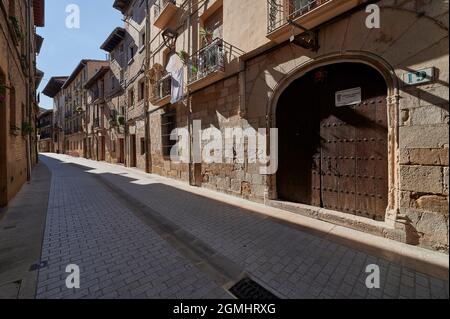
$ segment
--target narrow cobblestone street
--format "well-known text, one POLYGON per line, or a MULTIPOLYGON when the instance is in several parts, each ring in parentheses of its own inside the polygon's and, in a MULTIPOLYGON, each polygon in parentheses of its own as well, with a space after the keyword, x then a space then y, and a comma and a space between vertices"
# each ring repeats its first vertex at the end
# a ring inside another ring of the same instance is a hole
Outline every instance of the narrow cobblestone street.
POLYGON ((45 266, 39 272, 37 298, 234 298, 227 290, 231 282, 247 275, 280 298, 448 298, 448 282, 419 273, 402 266, 274 220, 242 209, 180 190, 166 183, 165 179, 118 166, 60 155, 41 155, 42 160, 52 172, 52 178, 42 255, 45 266), (79 265, 81 273, 81 289, 70 290, 66 288, 66 267, 69 263, 79 265), (381 289, 367 289, 365 283, 367 276, 365 271, 368 264, 378 264, 381 270, 381 289))

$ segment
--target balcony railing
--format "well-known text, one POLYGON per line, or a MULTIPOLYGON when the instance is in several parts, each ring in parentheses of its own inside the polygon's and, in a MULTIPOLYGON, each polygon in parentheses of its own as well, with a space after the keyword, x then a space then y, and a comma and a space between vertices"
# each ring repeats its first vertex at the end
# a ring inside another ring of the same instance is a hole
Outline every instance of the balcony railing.
POLYGON ((44 121, 40 122, 38 126, 40 127, 38 128, 43 128, 51 125, 51 121, 44 121))
POLYGON ((268 33, 272 32, 286 24, 287 24, 288 20, 293 20, 298 18, 308 13, 314 9, 332 0, 268 0, 268 33))
POLYGON ((154 85, 152 101, 156 102, 157 101, 164 99, 170 96, 171 94, 171 88, 172 78, 169 74, 163 77, 163 78, 156 82, 156 84, 154 85))
POLYGON ((173 16, 177 9, 176 4, 176 0, 157 0, 154 5, 154 25, 162 29, 165 27, 173 16))
POLYGON ((226 51, 224 45, 224 41, 221 39, 215 39, 212 43, 201 49, 195 54, 191 58, 189 62, 188 69, 188 83, 192 83, 201 79, 213 73, 220 71, 224 71, 226 55, 226 51))
POLYGON ((40 135, 40 139, 42 140, 49 139, 53 136, 52 135, 51 133, 44 133, 40 135))

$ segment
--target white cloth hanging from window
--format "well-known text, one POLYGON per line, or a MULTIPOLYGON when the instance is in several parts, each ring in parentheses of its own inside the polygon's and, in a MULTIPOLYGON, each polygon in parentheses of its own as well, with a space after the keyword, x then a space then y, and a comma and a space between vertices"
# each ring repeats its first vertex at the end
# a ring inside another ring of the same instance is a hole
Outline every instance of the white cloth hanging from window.
POLYGON ((173 54, 170 58, 168 62, 166 67, 166 71, 170 74, 172 78, 171 83, 171 104, 174 104, 178 102, 183 99, 184 93, 184 66, 181 60, 177 54, 173 54))
POLYGON ((183 99, 184 93, 184 69, 183 67, 179 69, 178 70, 171 73, 172 78, 171 83, 171 104, 177 103, 178 102, 183 99))

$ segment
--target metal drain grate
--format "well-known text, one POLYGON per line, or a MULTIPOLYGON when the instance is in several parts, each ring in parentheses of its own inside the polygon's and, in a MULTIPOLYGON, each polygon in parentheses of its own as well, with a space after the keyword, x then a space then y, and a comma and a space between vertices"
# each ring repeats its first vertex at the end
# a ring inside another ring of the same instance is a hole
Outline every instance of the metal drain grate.
POLYGON ((249 278, 245 278, 236 284, 229 290, 235 297, 239 299, 250 300, 275 300, 279 298, 263 287, 256 282, 249 278))

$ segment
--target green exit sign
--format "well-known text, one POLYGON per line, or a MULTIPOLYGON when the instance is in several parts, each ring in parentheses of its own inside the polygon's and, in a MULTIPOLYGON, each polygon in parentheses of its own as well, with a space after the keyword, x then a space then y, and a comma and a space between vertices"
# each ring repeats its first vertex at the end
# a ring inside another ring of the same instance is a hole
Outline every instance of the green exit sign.
POLYGON ((418 85, 430 83, 434 81, 435 75, 435 69, 433 66, 432 68, 428 68, 420 70, 413 72, 409 72, 405 74, 404 73, 403 80, 406 85, 418 85))

